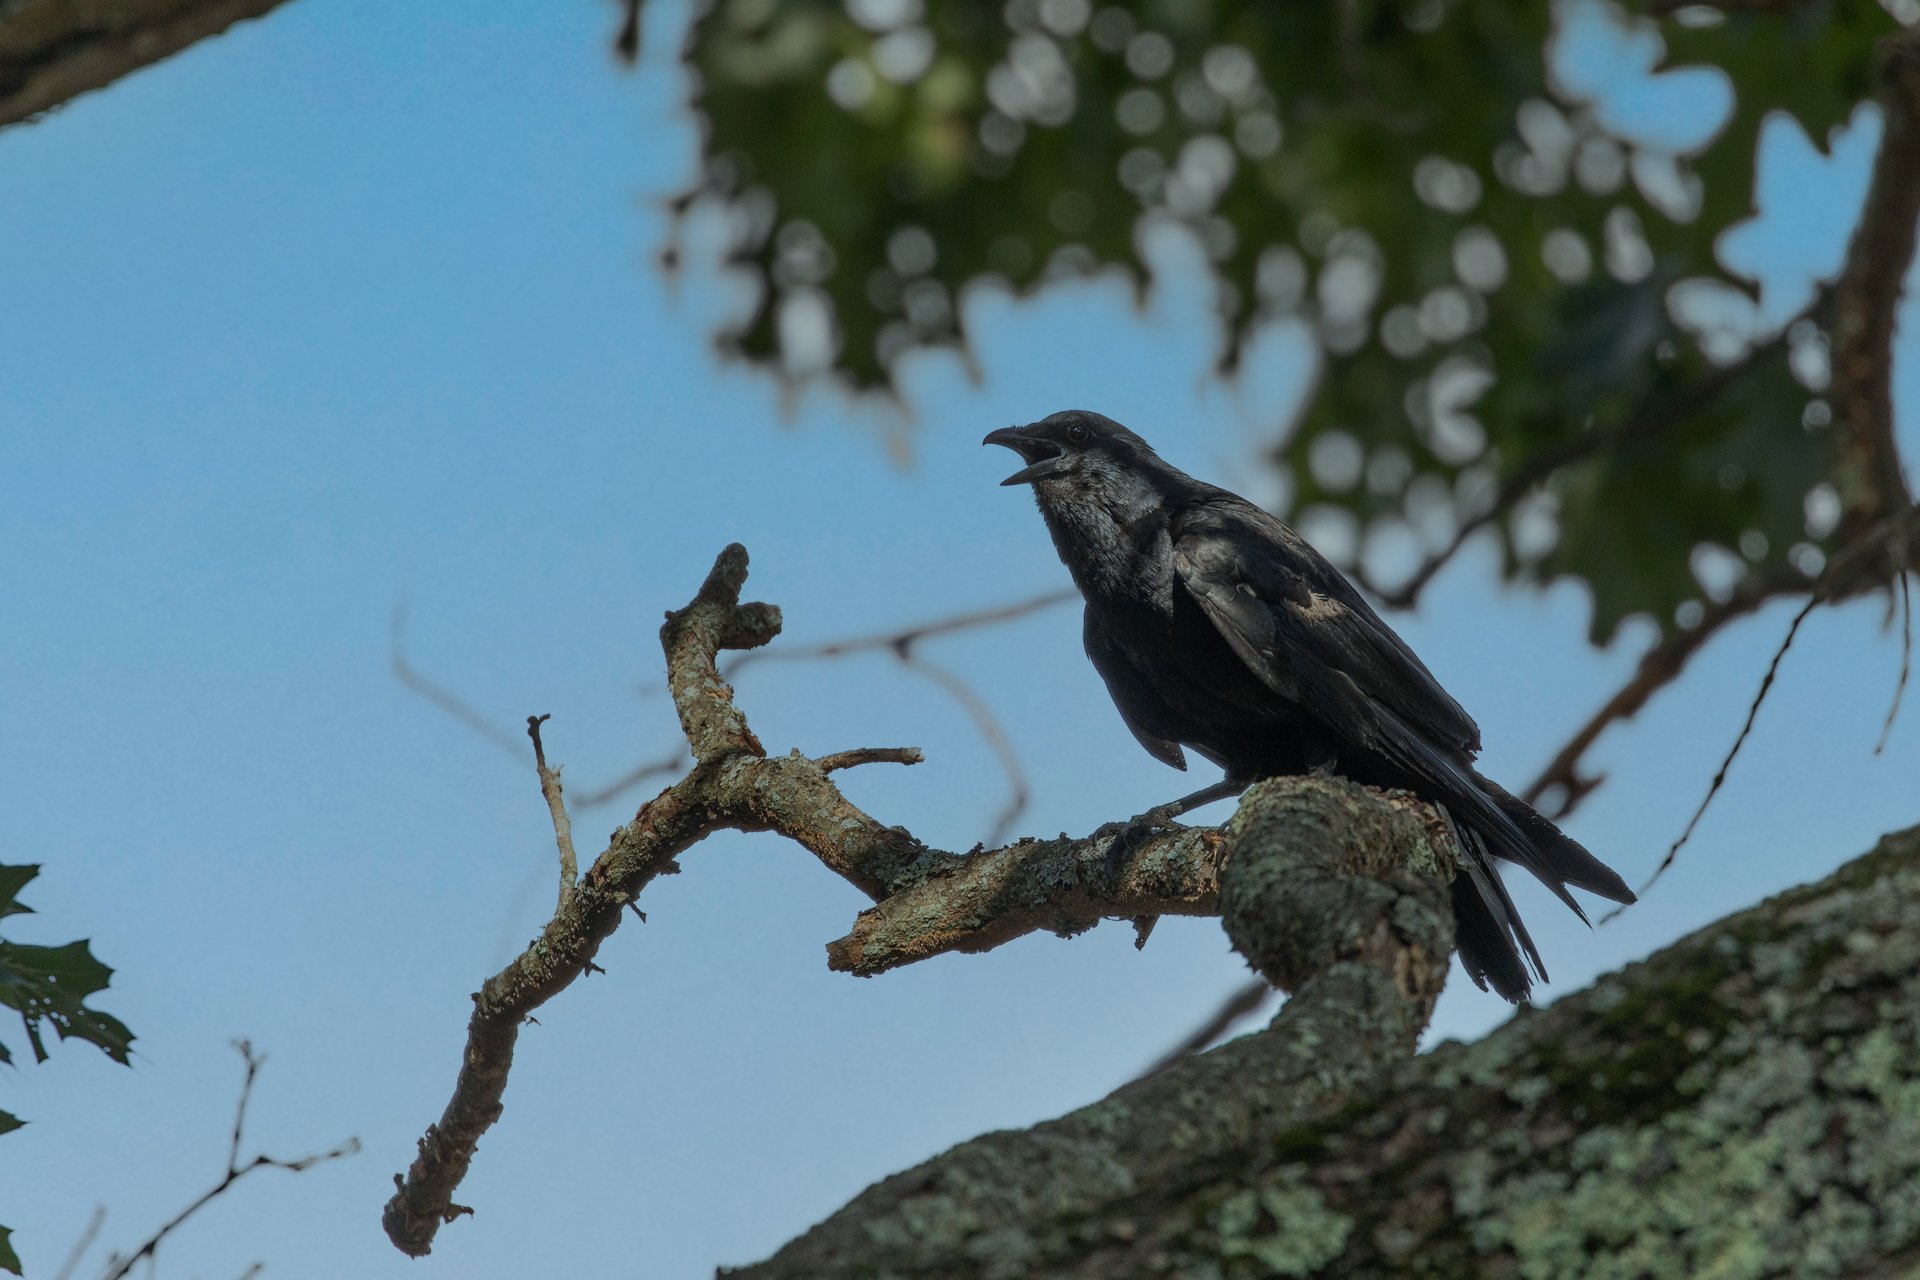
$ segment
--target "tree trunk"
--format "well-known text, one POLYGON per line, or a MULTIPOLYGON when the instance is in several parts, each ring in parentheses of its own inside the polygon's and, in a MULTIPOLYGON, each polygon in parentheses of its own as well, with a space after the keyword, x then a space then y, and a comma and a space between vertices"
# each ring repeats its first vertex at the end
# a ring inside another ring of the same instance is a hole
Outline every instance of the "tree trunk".
POLYGON ((727 1273, 737 1277, 1078 1277, 1429 1276, 1550 1278, 1920 1276, 1920 828, 1893 835, 1833 876, 1726 919, 1544 1011, 1526 1010, 1478 1044, 1449 1044, 1354 1083, 1339 1044, 1322 1046, 1330 1072, 1292 1097, 1250 1107, 1248 1094, 1275 1087, 1274 1057, 1261 1042, 1287 1032, 1284 1008, 1272 1028, 1198 1057, 1059 1121, 977 1139, 876 1185, 763 1264, 727 1273), (1132 1169, 1130 1147, 1110 1145, 1089 1162, 1087 1142, 1103 1129, 1181 1123, 1210 1107, 1245 1121, 1208 1128, 1220 1141, 1132 1169), (1005 1193, 990 1169, 1051 1157, 1055 1195, 1029 1202, 1017 1223, 995 1215, 1005 1193))

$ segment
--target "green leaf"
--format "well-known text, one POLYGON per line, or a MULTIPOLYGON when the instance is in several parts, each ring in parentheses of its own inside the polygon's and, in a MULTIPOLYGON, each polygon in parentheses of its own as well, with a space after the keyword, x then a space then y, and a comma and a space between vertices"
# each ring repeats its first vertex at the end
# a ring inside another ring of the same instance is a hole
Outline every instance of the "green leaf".
POLYGON ((85 1001, 107 987, 112 970, 94 957, 86 940, 53 947, 0 942, 0 1006, 18 1011, 36 1061, 46 1061, 47 1053, 40 1024, 51 1024, 60 1040, 77 1039, 94 1044, 116 1062, 128 1064, 132 1033, 118 1019, 88 1007, 85 1001))
POLYGON ((0 1269, 16 1275, 23 1275, 22 1263, 11 1244, 11 1229, 0 1226, 0 1269))
POLYGON ((7 1112, 0 1109, 0 1135, 6 1134, 24 1126, 26 1122, 7 1112))
POLYGON ((1719 20, 1492 0, 1357 0, 1347 5, 1233 1, 981 6, 931 0, 891 31, 864 28, 838 0, 721 0, 698 21, 689 51, 708 128, 702 179, 680 207, 726 213, 733 261, 766 285, 724 348, 802 378, 829 366, 865 387, 888 387, 899 353, 916 346, 966 346, 959 300, 982 280, 1028 291, 1051 279, 1109 268, 1143 284, 1142 229, 1180 226, 1207 249, 1226 332, 1225 370, 1260 324, 1293 313, 1314 326, 1326 355, 1319 387, 1275 461, 1291 476, 1296 509, 1326 508, 1359 523, 1362 543, 1395 529, 1424 528, 1429 550, 1446 540, 1434 504, 1455 523, 1478 514, 1498 484, 1557 461, 1540 501, 1557 516, 1544 535, 1509 516, 1497 522, 1506 575, 1535 582, 1571 575, 1592 587, 1597 643, 1636 613, 1665 626, 1702 591, 1689 562, 1700 545, 1739 548, 1753 566, 1779 565, 1807 538, 1800 503, 1832 466, 1816 394, 1793 377, 1788 357, 1822 339, 1698 333, 1675 316, 1675 298, 1704 286, 1751 304, 1753 290, 1715 257, 1720 235, 1753 214, 1755 153, 1762 122, 1783 112, 1820 140, 1869 96, 1875 43, 1896 25, 1879 4, 1820 0, 1745 8, 1719 20), (1609 21, 1629 24, 1652 92, 1730 83, 1732 108, 1716 130, 1698 107, 1687 155, 1612 128, 1610 100, 1549 67, 1557 12, 1587 41, 1609 21))
POLYGON ((17 895, 23 887, 38 875, 40 867, 34 864, 18 865, 0 864, 0 918, 15 914, 30 913, 32 909, 17 901, 17 895))

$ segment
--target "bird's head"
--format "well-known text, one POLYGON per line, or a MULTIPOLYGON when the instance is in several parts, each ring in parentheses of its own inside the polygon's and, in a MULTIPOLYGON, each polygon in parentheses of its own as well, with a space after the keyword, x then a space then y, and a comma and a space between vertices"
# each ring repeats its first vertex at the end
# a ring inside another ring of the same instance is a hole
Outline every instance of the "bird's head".
POLYGON ((1005 485, 1033 484, 1042 493, 1054 488, 1095 488, 1116 476, 1132 472, 1143 462, 1156 459, 1150 447, 1133 432, 1101 414, 1084 410, 1066 410, 1024 426, 1012 426, 990 432, 982 443, 1002 445, 1016 451, 1028 465, 1001 482, 1005 485))

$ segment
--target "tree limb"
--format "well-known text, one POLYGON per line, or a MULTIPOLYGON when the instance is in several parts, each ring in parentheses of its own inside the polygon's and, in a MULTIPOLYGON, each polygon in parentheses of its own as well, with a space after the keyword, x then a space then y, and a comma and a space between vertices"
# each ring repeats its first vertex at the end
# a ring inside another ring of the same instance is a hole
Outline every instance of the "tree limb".
POLYGON ((85 92, 100 88, 135 70, 168 57, 243 20, 260 17, 285 0, 13 0, 0 6, 0 127, 28 120, 85 92))
MULTIPOLYGON (((1894 440, 1891 380, 1894 333, 1902 290, 1915 253, 1916 224, 1920 222, 1920 33, 1910 29, 1880 42, 1878 98, 1884 126, 1863 208, 1833 293, 1831 397, 1835 406, 1833 479, 1842 503, 1841 540, 1852 543, 1874 525, 1912 505, 1894 440)), ((1896 562, 1903 568, 1912 562, 1903 556, 1896 562)))
POLYGON ((1262 1143, 1341 1102, 1410 1053, 1445 977, 1453 926, 1441 872, 1450 862, 1449 846, 1427 807, 1404 796, 1382 795, 1333 776, 1264 781, 1249 790, 1225 834, 1221 862, 1223 922, 1236 950, 1294 993, 1267 1029, 1129 1084, 1100 1102, 1029 1131, 989 1134, 876 1185, 763 1264, 727 1274, 760 1280, 868 1275, 1033 1275, 1059 1240, 1075 1238, 1077 1225, 1195 1175, 1228 1151, 1262 1143))
POLYGON ((1586 1280, 1600 1276, 1909 1277, 1920 1260, 1920 1051, 1920 829, 1912 829, 1825 879, 1728 918, 1544 1010, 1526 1009, 1478 1044, 1449 1044, 1372 1076, 1350 1058, 1351 1035, 1368 1035, 1363 988, 1321 1005, 1348 1016, 1297 1026, 1323 1035, 1290 1076, 1276 1032, 1354 967, 1331 970, 1284 1007, 1271 1029, 1193 1058, 1060 1121, 974 1140, 876 1186, 765 1262, 728 1274, 736 1280, 840 1280, 881 1274, 896 1280, 1120 1280, 1311 1275, 1318 1280, 1459 1276, 1586 1280), (1009 1200, 1010 1175, 1023 1195, 1051 1175, 1054 1187, 1036 1204, 1009 1200), (1316 1080, 1321 1065, 1348 1083, 1316 1080))
POLYGON ((718 652, 766 644, 780 628, 777 608, 739 602, 748 559, 738 545, 725 549, 690 606, 668 614, 661 633, 671 695, 696 763, 614 835, 530 947, 476 993, 461 1070, 441 1121, 428 1128, 382 1219, 389 1236, 404 1253, 425 1255, 440 1225, 470 1211, 452 1201, 481 1137, 498 1118, 518 1031, 532 1013, 591 968, 598 948, 648 883, 695 843, 718 829, 777 830, 881 905, 829 950, 843 968, 870 973, 950 950, 979 950, 1041 927, 1075 933, 1105 917, 1220 910, 1230 939, 1268 979, 1296 990, 1285 1024, 1341 1046, 1275 1043, 1273 1071, 1299 1099, 1343 1087, 1378 1060, 1410 1051, 1446 973, 1452 922, 1443 887, 1452 870, 1450 838, 1421 802, 1324 777, 1275 781, 1253 789, 1227 832, 1177 828, 1148 842, 1117 866, 1109 861, 1114 827, 1083 840, 1031 841, 967 857, 928 848, 902 828, 884 826, 843 797, 828 773, 856 763, 917 758, 910 749, 863 748, 821 757, 767 756, 718 672, 718 652))

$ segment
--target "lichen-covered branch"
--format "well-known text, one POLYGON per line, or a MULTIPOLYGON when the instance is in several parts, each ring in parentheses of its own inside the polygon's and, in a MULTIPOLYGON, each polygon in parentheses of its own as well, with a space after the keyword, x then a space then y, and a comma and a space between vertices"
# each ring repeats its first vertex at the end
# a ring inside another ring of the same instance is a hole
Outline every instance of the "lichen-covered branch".
POLYGON ((892 894, 859 916, 849 934, 827 945, 829 967, 867 977, 943 953, 984 951, 1041 930, 1069 937, 1108 919, 1150 915, 1217 915, 1219 831, 1208 828, 1188 828, 1154 837, 1123 860, 1111 856, 1112 843, 1121 836, 1117 825, 1083 839, 1028 840, 956 861, 922 882, 892 894))
POLYGON ((1220 1277, 1528 1276, 1532 1280, 1702 1276, 1908 1276, 1920 1265, 1920 828, 1914 828, 1823 881, 1724 920, 1546 1010, 1522 1009, 1509 1024, 1475 1045, 1451 1044, 1372 1076, 1346 1056, 1353 1036, 1380 1035, 1364 984, 1319 1008, 1352 1013, 1338 1029, 1315 1023, 1325 1059, 1292 1061, 1309 1079, 1298 1092, 1285 1064, 1303 1041, 1272 1039, 1318 985, 1380 970, 1342 966, 1301 991, 1268 1030, 1190 1059, 1061 1121, 972 1141, 873 1188, 770 1260, 735 1277, 1055 1278, 1220 1277), (1029 1168, 1042 1169, 1056 1190, 1011 1204, 1004 1179, 1029 1168), (1205 1158, 1169 1156, 1183 1141, 1205 1158), (1323 1068, 1345 1084, 1314 1081, 1323 1068))
POLYGON ((0 127, 21 122, 90 90, 100 88, 130 72, 163 59, 238 22, 267 13, 285 0, 14 0, 0 5, 0 127))
MULTIPOLYGON (((866 763, 915 763, 920 753, 910 748, 859 748, 819 757, 766 755, 716 665, 720 651, 761 646, 778 634, 779 610, 738 599, 748 568, 744 548, 724 550, 690 606, 668 614, 661 632, 671 694, 695 764, 615 834, 530 946, 475 994, 466 1048, 452 1097, 386 1206, 383 1223, 396 1246, 415 1257, 428 1252, 439 1227, 468 1210, 453 1201, 482 1135, 498 1120, 519 1029, 532 1013, 593 967, 595 952, 650 881, 706 835, 721 829, 778 831, 878 903, 829 951, 835 967, 870 974, 947 951, 981 950, 1038 928, 1073 934, 1107 918, 1213 912, 1226 903, 1226 932, 1258 970, 1298 992, 1285 1017, 1306 1039, 1297 1045, 1272 1044, 1272 1070, 1298 1100, 1341 1086, 1369 1065, 1410 1051, 1444 976, 1452 936, 1442 888, 1451 869, 1445 834, 1428 826, 1426 806, 1329 778, 1296 779, 1257 787, 1228 831, 1178 828, 1116 851, 1114 827, 1079 840, 1031 841, 965 856, 926 847, 903 828, 884 825, 845 799, 829 774, 866 763)), ((1171 1134, 1168 1160, 1215 1140, 1171 1134)))
POLYGON ((1209 1171, 1222 1154, 1266 1142, 1341 1103, 1411 1051, 1445 976, 1453 925, 1445 888, 1452 838, 1427 822, 1427 807, 1406 797, 1385 797, 1336 777, 1269 780, 1249 790, 1223 837, 1219 888, 1228 936, 1253 966, 1294 991, 1268 1029, 1128 1085, 1094 1105, 1029 1131, 989 1134, 875 1186, 765 1263, 732 1274, 757 1280, 867 1276, 1032 1276, 1087 1236, 1124 1243, 1129 1205, 1209 1171))

